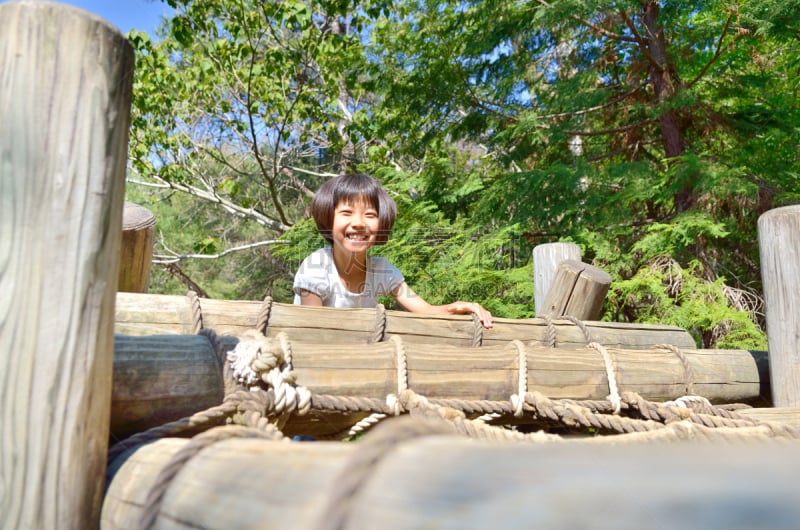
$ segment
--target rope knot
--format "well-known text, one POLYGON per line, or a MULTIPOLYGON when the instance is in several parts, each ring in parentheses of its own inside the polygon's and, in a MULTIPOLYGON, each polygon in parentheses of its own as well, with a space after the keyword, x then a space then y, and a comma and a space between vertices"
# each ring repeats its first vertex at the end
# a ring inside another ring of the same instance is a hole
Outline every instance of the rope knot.
POLYGON ((275 338, 269 338, 255 330, 248 330, 243 334, 235 348, 227 354, 227 358, 233 371, 233 375, 239 382, 252 387, 260 382, 273 389, 275 396, 275 412, 279 414, 292 412, 296 410, 304 415, 311 409, 311 394, 308 388, 296 385, 296 375, 293 370, 291 346, 285 334, 281 333, 275 338))

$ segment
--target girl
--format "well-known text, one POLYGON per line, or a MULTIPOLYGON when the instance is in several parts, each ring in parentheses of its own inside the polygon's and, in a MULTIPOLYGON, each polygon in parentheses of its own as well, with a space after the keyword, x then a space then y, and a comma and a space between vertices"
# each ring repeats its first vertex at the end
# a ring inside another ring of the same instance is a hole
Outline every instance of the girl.
POLYGON ((407 311, 430 314, 461 314, 474 313, 485 328, 492 328, 492 315, 477 303, 459 301, 443 305, 431 305, 413 291, 406 283, 401 272, 384 258, 368 256, 368 249, 375 245, 385 244, 396 217, 396 205, 376 179, 364 174, 347 174, 333 178, 322 185, 312 200, 312 214, 319 230, 330 246, 318 250, 306 257, 297 271, 294 282, 295 304, 351 308, 376 307, 379 296, 390 295, 407 311))

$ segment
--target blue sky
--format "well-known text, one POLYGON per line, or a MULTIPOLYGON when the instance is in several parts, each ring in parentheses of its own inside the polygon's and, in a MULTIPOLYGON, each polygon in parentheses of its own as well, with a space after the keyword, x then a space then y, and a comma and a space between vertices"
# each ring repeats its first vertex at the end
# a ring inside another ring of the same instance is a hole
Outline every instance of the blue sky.
POLYGON ((162 16, 171 12, 167 4, 158 0, 57 0, 58 2, 79 7, 103 18, 114 25, 124 33, 132 29, 142 30, 152 33, 159 23, 162 16))

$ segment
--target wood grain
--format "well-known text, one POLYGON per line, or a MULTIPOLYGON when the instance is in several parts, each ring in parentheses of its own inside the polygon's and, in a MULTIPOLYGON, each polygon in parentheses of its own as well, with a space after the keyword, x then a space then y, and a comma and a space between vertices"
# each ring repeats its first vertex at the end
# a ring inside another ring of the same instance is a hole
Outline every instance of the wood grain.
MULTIPOLYGON (((371 528, 391 529, 436 528, 455 530, 466 528, 654 528, 669 530, 793 528, 800 515, 795 479, 800 471, 800 448, 797 444, 753 443, 734 439, 724 444, 697 442, 613 444, 582 440, 535 444, 490 442, 447 435, 420 436, 381 445, 372 441, 378 430, 353 443, 285 443, 246 439, 230 439, 211 445, 188 461, 168 485, 155 526, 160 529, 235 530, 251 528, 342 529, 371 528)), ((119 468, 110 485, 103 509, 102 530, 137 528, 147 493, 171 457, 190 443, 186 440, 165 439, 138 449, 119 468)))
POLYGON ((122 238, 120 260, 118 291, 137 292, 143 293, 147 291, 153 253, 156 218, 148 209, 126 201, 123 210, 122 238))
MULTIPOLYGON (((112 397, 112 424, 116 432, 130 434, 200 411, 222 402, 223 382, 215 371, 215 358, 205 339, 197 336, 166 335, 154 337, 117 337, 114 367, 114 389, 112 397)), ((743 350, 681 350, 689 365, 690 375, 677 354, 667 349, 609 349, 614 361, 614 376, 620 391, 633 391, 652 401, 664 401, 678 398, 690 391, 716 403, 763 402, 760 365, 767 361, 743 350)), ((506 402, 519 391, 519 351, 511 344, 477 348, 442 344, 433 345, 401 341, 406 362, 408 388, 430 399, 485 400, 506 402)), ((398 391, 398 344, 394 341, 367 344, 289 342, 297 384, 308 388, 312 394, 371 399, 381 402, 398 391)), ((527 369, 526 390, 538 392, 552 399, 603 400, 610 392, 606 366, 600 353, 593 348, 578 346, 555 349, 529 344, 523 347, 527 369)), ((336 411, 314 411, 308 416, 294 415, 284 430, 289 434, 327 436, 348 428, 366 414, 343 414, 336 411)))
POLYGON ((774 209, 762 214, 758 221, 758 227, 762 280, 764 288, 766 323, 773 395, 773 404, 777 407, 800 407, 800 204, 774 209))
POLYGON ((537 245, 533 250, 533 270, 535 315, 542 314, 546 297, 553 283, 559 264, 565 260, 574 260, 581 261, 581 253, 580 248, 576 243, 559 242, 537 245))
POLYGON ((130 45, 113 26, 86 12, 54 2, 0 2, 0 343, 5 351, 0 362, 0 528, 57 528, 81 530, 98 526, 108 439, 113 345, 113 318, 117 278, 134 54, 130 45))
MULTIPOLYGON (((495 318, 493 329, 483 329, 476 325, 471 316, 457 315, 450 316, 426 315, 387 310, 381 340, 387 340, 390 335, 400 335, 407 343, 472 345, 478 332, 483 345, 504 344, 512 340, 549 344, 550 332, 554 333, 556 347, 584 345, 588 340, 583 331, 569 320, 552 320, 552 331, 543 319, 515 319, 495 318)), ((312 342, 368 343, 375 338, 381 315, 377 309, 343 309, 292 305, 272 302, 266 334, 272 337, 283 331, 293 339, 312 342)), ((195 311, 190 299, 184 296, 121 292, 117 294, 115 332, 122 335, 187 334, 196 333, 195 311)), ((584 325, 591 340, 613 347, 645 348, 661 344, 669 344, 682 348, 695 348, 696 344, 688 332, 676 326, 585 321, 584 325)), ((197 300, 203 326, 221 335, 239 336, 257 327, 263 303, 258 301, 202 299, 197 300)))

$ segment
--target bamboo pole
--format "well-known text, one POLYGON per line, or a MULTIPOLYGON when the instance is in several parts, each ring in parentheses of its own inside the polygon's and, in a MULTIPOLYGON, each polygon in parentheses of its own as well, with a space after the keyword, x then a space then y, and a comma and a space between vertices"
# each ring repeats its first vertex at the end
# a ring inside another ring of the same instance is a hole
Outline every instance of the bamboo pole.
POLYGON ((764 290, 773 400, 776 407, 800 407, 800 204, 771 210, 761 215, 758 224, 762 279, 764 290))
POLYGON ((116 288, 134 55, 131 46, 114 27, 82 10, 50 2, 13 1, 0 3, 0 343, 5 351, 0 361, 0 528, 85 529, 98 526, 104 482, 109 423, 113 344, 113 319, 116 288))

